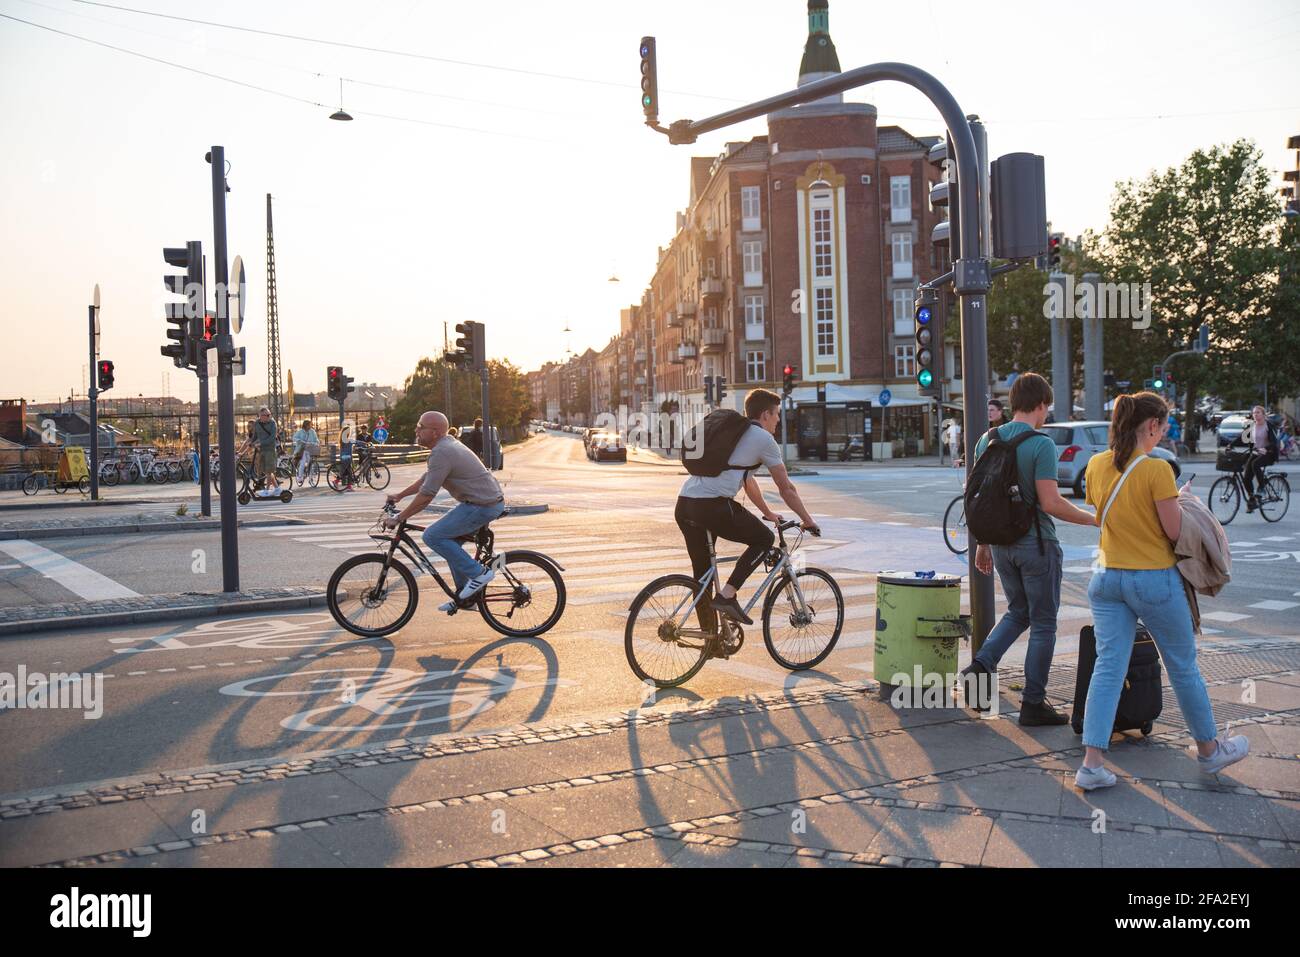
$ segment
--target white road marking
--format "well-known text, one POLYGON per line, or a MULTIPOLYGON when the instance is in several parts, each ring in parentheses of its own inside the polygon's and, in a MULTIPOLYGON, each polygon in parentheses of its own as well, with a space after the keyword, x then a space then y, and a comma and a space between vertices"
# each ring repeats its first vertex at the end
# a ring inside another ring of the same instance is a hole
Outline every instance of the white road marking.
POLYGON ((19 564, 0 564, 0 570, 7 570, 18 569, 24 567, 23 565, 19 564))
POLYGON ((1293 608, 1300 607, 1300 603, 1275 600, 1265 600, 1249 605, 1248 607, 1257 609, 1275 611, 1282 611, 1289 610, 1293 608))
POLYGON ((1263 538, 1262 541, 1277 542, 1289 541, 1295 536, 1287 535, 1281 536, 1271 536, 1263 538))
POLYGON ((83 565, 27 540, 16 539, 0 541, 0 550, 75 594, 83 600, 97 600, 139 597, 138 593, 83 565))
POLYGON ((1250 618, 1250 615, 1226 612, 1210 612, 1201 614, 1201 619, 1226 623, 1233 623, 1250 618))

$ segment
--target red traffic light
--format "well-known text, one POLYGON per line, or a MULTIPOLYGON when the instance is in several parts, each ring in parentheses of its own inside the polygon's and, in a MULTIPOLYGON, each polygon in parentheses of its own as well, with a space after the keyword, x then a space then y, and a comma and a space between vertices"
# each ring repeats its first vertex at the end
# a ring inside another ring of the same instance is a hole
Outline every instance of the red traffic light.
POLYGON ((794 374, 794 369, 792 365, 788 364, 784 366, 783 373, 786 377, 794 374))
POLYGON ((112 369, 112 365, 109 361, 105 360, 99 362, 99 374, 106 376, 112 369))

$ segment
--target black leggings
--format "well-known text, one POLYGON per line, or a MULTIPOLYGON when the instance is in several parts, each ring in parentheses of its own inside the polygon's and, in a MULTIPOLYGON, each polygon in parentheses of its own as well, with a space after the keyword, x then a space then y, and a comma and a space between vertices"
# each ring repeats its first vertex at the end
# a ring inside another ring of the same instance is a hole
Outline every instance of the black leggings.
POLYGON ((692 498, 678 497, 675 513, 675 518, 684 538, 692 564, 693 573, 697 579, 704 575, 710 567, 709 532, 719 538, 740 543, 747 546, 728 579, 728 584, 738 590, 762 560, 775 541, 774 531, 745 507, 728 498, 692 498))
POLYGON ((1276 463, 1276 454, 1266 452, 1252 454, 1244 470, 1243 479, 1248 495, 1255 495, 1255 481, 1257 477, 1261 491, 1265 480, 1265 468, 1276 463))

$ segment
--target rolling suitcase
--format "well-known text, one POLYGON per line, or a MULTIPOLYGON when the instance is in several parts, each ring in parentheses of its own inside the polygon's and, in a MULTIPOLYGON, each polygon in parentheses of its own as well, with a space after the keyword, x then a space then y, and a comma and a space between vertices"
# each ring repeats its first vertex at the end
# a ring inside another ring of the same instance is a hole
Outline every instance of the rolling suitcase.
MULTIPOLYGON (((1145 628, 1139 627, 1134 644, 1123 689, 1120 694, 1113 731, 1139 730, 1144 736, 1150 734, 1155 720, 1162 712, 1162 672, 1160 658, 1152 636, 1145 628)), ((1087 695, 1097 655, 1093 625, 1088 625, 1081 629, 1075 690, 1070 724, 1076 734, 1082 734, 1087 695)))

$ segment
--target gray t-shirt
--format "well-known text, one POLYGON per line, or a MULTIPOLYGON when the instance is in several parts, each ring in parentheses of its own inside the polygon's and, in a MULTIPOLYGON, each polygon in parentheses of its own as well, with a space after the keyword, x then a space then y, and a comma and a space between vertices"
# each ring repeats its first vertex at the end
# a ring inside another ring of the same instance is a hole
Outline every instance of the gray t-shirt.
POLYGON ((435 496, 440 488, 444 488, 456 501, 479 505, 486 505, 501 501, 503 497, 500 485, 475 454, 453 436, 444 435, 430 452, 427 462, 427 472, 420 489, 420 493, 435 496))
POLYGON ((729 468, 717 476, 690 476, 680 491, 680 496, 692 498, 734 498, 742 487, 746 467, 757 464, 769 467, 783 465, 781 451, 773 435, 757 423, 753 423, 740 439, 727 464, 743 468, 729 468))

